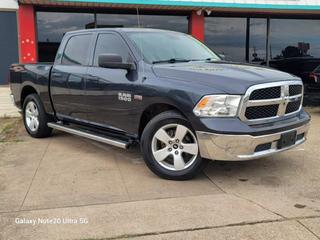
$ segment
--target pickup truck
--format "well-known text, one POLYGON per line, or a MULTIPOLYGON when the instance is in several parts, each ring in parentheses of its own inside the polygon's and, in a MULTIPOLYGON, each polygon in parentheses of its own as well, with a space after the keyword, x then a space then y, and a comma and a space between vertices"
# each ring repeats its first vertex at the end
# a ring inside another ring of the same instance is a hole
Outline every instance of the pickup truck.
POLYGON ((36 64, 13 64, 10 69, 10 85, 14 104, 22 110, 25 129, 32 137, 41 138, 51 136, 52 128, 123 148, 139 143, 146 164, 155 174, 166 179, 179 180, 190 179, 202 170, 209 159, 229 161, 249 160, 265 157, 297 146, 305 141, 309 126, 310 116, 302 109, 303 87, 301 79, 290 74, 268 68, 224 61, 219 56, 199 41, 186 34, 163 30, 149 29, 112 28, 75 31, 66 33, 62 41, 53 64, 42 63, 36 64))

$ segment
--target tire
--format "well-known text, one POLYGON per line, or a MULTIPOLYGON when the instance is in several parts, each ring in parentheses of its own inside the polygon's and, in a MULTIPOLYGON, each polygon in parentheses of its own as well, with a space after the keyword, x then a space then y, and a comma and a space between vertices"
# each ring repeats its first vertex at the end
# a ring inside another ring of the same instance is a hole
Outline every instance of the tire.
POLYGON ((38 138, 43 138, 48 137, 50 136, 52 132, 52 128, 48 128, 47 124, 51 119, 45 111, 42 103, 38 95, 36 94, 30 94, 25 98, 23 106, 23 119, 25 128, 28 133, 31 137, 38 138))
POLYGON ((192 178, 201 172, 206 165, 207 160, 201 158, 199 152, 199 148, 195 133, 191 125, 182 115, 175 111, 166 111, 154 117, 146 126, 141 137, 141 149, 145 163, 149 168, 152 171, 157 175, 163 178, 171 180, 187 180, 192 178))

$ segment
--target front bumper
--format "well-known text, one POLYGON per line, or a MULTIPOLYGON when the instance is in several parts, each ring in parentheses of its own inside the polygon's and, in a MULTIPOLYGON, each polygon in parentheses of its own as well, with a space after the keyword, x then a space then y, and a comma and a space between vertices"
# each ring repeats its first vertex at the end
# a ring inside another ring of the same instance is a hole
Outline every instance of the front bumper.
POLYGON ((250 135, 241 135, 221 134, 198 131, 196 132, 199 144, 200 153, 201 157, 214 160, 226 160, 231 161, 248 160, 255 159, 267 156, 283 151, 293 148, 302 143, 306 140, 306 138, 310 124, 308 123, 296 128, 271 134, 254 136, 250 135), (281 137, 281 135, 287 132, 291 132, 292 131, 297 131, 297 136, 296 140, 294 144, 288 147, 282 148, 278 148, 278 143, 281 137))

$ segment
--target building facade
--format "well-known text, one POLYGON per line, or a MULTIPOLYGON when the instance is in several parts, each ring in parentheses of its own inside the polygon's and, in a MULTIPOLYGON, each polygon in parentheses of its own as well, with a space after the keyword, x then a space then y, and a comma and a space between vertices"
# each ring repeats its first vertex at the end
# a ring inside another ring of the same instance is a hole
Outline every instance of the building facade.
POLYGON ((0 62, 0 84, 8 82, 8 69, 11 63, 18 61, 18 40, 17 21, 17 17, 18 3, 13 0, 1 0, 0 3, 0 51, 1 55, 0 62))
MULTIPOLYGON (((165 29, 188 33, 205 43, 216 52, 224 55, 228 60, 273 66, 298 75, 306 70, 308 74, 320 64, 320 1, 313 0, 187 0, 37 0, 19 0, 19 6, 17 15, 18 23, 18 37, 9 44, 17 44, 16 53, 19 48, 19 61, 23 63, 32 62, 52 62, 60 42, 65 32, 80 29, 106 27, 147 27, 165 29)), ((0 83, 6 83, 5 73, 7 69, 8 62, 14 60, 15 53, 9 53, 13 56, 4 64, 5 68, 0 69, 0 83)), ((16 13, 13 9, 11 20, 8 16, 4 22, 9 22, 13 33, 17 28, 13 19, 16 13)), ((2 24, 0 30, 9 34, 5 27, 9 24, 2 24)), ((13 0, 1 0, 13 4, 18 4, 13 0)), ((2 49, 8 49, 5 44, 1 44, 2 49)))

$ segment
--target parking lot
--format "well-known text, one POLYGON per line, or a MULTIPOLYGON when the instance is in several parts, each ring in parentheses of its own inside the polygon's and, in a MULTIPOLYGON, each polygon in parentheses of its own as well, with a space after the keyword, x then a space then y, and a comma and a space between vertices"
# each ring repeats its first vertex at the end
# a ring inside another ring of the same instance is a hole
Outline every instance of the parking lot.
POLYGON ((195 179, 188 181, 171 181, 160 179, 147 169, 137 147, 126 151, 56 131, 50 139, 33 139, 27 136, 19 118, 0 118, 0 218, 0 239, 109 239, 115 238, 162 239, 320 239, 320 108, 307 108, 312 116, 312 122, 308 142, 295 149, 264 159, 245 162, 210 162, 204 173, 195 179), (34 225, 27 220, 35 220, 34 225))

